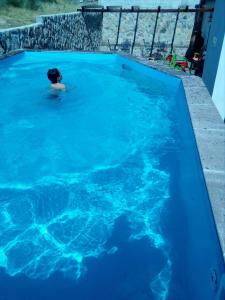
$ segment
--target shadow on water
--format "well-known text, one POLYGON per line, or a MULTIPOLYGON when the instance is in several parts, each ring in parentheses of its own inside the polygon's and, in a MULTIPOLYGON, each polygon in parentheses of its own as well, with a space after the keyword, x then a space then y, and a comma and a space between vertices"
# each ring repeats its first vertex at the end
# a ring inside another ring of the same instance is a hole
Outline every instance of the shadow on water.
POLYGON ((57 93, 51 93, 47 94, 46 98, 49 100, 59 100, 57 101, 61 100, 61 98, 59 94, 57 93))
POLYGON ((85 260, 84 263, 87 268, 86 273, 76 282, 72 279, 66 278, 60 273, 55 274, 46 280, 31 280, 22 275, 13 277, 5 275, 3 271, 0 272, 0 300, 53 300, 63 299, 68 300, 72 299, 81 300, 150 300, 155 298, 150 289, 150 283, 165 265, 165 259, 161 252, 152 246, 148 238, 144 238, 141 240, 135 240, 129 241, 130 231, 129 225, 125 216, 117 219, 113 232, 110 239, 106 245, 110 247, 114 246, 118 247, 118 251, 113 254, 105 254, 98 258, 90 258, 85 260))

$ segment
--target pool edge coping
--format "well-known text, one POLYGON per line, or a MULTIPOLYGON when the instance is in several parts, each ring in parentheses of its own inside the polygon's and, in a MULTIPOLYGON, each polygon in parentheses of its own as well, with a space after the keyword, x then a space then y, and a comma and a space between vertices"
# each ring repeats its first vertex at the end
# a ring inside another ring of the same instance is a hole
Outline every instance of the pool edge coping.
POLYGON ((84 53, 107 54, 115 54, 119 56, 127 58, 155 70, 177 78, 181 80, 184 89, 191 121, 201 163, 207 189, 209 197, 210 203, 219 241, 221 248, 224 261, 225 262, 225 185, 225 132, 225 126, 202 79, 196 76, 186 74, 171 68, 167 65, 161 64, 157 62, 146 59, 139 58, 126 53, 111 52, 105 51, 86 51, 66 50, 30 49, 20 49, 6 54, 0 55, 0 60, 25 52, 65 52, 84 53), (216 148, 217 152, 215 155, 215 149, 216 148))

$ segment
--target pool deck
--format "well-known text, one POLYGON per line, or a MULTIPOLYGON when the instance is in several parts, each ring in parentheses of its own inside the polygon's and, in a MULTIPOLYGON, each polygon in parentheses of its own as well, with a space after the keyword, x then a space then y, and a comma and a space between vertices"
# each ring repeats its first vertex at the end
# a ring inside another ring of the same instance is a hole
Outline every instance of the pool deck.
MULTIPOLYGON (((188 106, 201 161, 207 188, 216 225, 224 260, 225 262, 225 125, 217 110, 205 85, 201 78, 192 75, 188 75, 180 71, 177 71, 171 68, 167 65, 160 64, 156 62, 145 59, 136 58, 133 56, 125 54, 119 54, 121 55, 157 70, 179 78, 182 80, 186 96, 188 106)), ((22 51, 16 51, 16 52, 8 54, 7 57, 21 52, 22 51)), ((6 56, 0 56, 0 59, 6 57, 6 56)), ((108 52, 99 52, 102 53, 110 53, 108 52)))

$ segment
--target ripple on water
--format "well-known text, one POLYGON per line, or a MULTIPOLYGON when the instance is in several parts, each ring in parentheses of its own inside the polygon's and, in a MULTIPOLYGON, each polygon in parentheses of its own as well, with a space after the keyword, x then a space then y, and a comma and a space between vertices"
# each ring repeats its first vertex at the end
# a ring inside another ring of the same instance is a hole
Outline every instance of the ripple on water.
MULTIPOLYGON (((131 158, 121 166, 99 169, 83 174, 74 174, 75 180, 70 179, 74 176, 64 174, 58 178, 58 183, 54 185, 55 180, 51 177, 42 182, 24 189, 16 186, 7 188, 2 186, 1 193, 0 226, 1 230, 0 237, 0 266, 5 268, 6 272, 13 276, 21 272, 31 278, 47 278, 56 271, 61 271, 67 275, 78 279, 85 270, 84 259, 88 257, 98 257, 103 253, 113 254, 118 250, 115 245, 107 248, 107 241, 111 234, 116 221, 121 215, 126 215, 131 227, 130 239, 137 240, 147 236, 156 248, 162 251, 167 258, 165 241, 160 231, 160 218, 161 212, 169 196, 168 193, 169 175, 153 166, 146 156, 142 156, 131 158)), ((165 295, 170 276, 170 262, 165 267, 151 284, 152 291, 157 295, 160 286, 162 287, 165 295)))

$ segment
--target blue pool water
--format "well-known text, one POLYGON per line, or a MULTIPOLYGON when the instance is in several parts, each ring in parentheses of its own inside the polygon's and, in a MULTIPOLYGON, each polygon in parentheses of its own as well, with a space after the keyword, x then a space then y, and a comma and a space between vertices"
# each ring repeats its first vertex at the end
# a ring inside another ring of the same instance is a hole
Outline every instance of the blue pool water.
POLYGON ((92 300, 216 300, 216 291, 211 282, 211 273, 216 271, 218 282, 224 271, 224 267, 191 125, 185 100, 184 92, 179 79, 173 78, 116 55, 60 53, 36 53, 28 52, 0 61, 0 142, 0 300, 57 300, 61 299, 92 300), (47 70, 53 67, 59 68, 63 75, 63 81, 67 86, 67 92, 55 93, 50 90, 46 74, 47 70))

